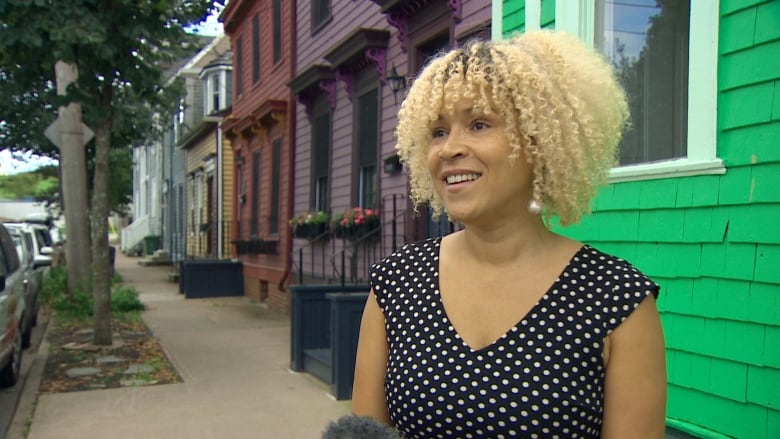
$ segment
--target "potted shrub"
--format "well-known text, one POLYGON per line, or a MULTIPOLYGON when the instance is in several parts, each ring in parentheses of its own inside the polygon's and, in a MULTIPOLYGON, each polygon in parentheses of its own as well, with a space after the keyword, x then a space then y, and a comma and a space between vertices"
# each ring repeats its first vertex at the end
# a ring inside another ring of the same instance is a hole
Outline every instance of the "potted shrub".
POLYGON ((322 235, 327 231, 328 221, 328 214, 322 211, 317 211, 315 212, 303 212, 290 220, 290 224, 292 228, 293 236, 297 238, 312 239, 322 235))
POLYGON ((354 207, 341 214, 335 216, 331 224, 331 228, 335 237, 351 240, 357 240, 366 237, 379 228, 381 223, 378 209, 354 207))

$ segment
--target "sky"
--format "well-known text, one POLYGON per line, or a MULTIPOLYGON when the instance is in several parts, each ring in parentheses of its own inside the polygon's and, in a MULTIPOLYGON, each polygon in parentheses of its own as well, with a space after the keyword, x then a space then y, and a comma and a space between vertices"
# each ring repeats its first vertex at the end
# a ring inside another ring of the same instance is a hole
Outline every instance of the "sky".
MULTIPOLYGON (((0 175, 9 175, 24 172, 32 171, 42 166, 52 164, 56 165, 59 162, 48 158, 30 154, 23 154, 19 153, 13 154, 8 150, 2 150, 0 153, 0 175)), ((222 24, 217 20, 221 9, 211 15, 203 22, 199 25, 195 26, 187 30, 203 35, 216 36, 222 33, 222 24)))

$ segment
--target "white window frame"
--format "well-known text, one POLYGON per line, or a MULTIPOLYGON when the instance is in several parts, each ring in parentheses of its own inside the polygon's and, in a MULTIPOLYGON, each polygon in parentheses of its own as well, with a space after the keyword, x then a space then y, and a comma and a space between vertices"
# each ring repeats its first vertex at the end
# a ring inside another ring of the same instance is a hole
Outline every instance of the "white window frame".
MULTIPOLYGON (((717 156, 717 84, 719 1, 705 0, 691 0, 689 47, 687 138, 687 157, 660 161, 616 167, 610 171, 609 182, 615 182, 709 174, 725 174, 726 170, 722 161, 717 156)), ((592 48, 594 43, 596 0, 559 1, 556 5, 555 25, 557 30, 567 31, 579 37, 592 48)), ((540 28, 541 0, 525 0, 525 30, 531 30, 540 28)))

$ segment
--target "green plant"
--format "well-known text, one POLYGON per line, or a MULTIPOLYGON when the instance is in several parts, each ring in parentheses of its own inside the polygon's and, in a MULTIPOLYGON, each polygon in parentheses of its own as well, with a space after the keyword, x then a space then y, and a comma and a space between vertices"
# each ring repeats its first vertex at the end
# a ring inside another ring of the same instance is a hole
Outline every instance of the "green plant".
POLYGON ((299 214, 293 218, 289 222, 294 230, 296 226, 314 224, 327 224, 328 220, 328 216, 326 212, 322 211, 318 211, 314 212, 304 212, 299 214))
POLYGON ((45 305, 51 305, 54 300, 60 296, 64 295, 67 288, 67 272, 64 266, 52 268, 49 273, 44 279, 41 292, 41 303, 45 305))
MULTIPOLYGON (((49 275, 44 281, 42 292, 42 302, 52 308, 56 313, 76 318, 91 316, 93 311, 93 296, 78 290, 72 294, 66 294, 67 280, 67 273, 64 268, 60 267, 51 270, 49 275)), ((144 310, 144 306, 139 298, 137 290, 133 287, 122 283, 121 276, 116 275, 112 280, 111 307, 111 312, 115 314, 131 313, 144 310)))
POLYGON ((304 212, 293 218, 289 221, 292 228, 293 235, 300 238, 305 238, 312 239, 322 234, 326 231, 328 223, 328 214, 323 211, 318 211, 314 212, 304 212))
POLYGON ((131 286, 121 284, 116 286, 115 286, 111 294, 111 309, 112 313, 126 313, 136 311, 141 311, 145 309, 144 304, 140 301, 137 290, 131 286))

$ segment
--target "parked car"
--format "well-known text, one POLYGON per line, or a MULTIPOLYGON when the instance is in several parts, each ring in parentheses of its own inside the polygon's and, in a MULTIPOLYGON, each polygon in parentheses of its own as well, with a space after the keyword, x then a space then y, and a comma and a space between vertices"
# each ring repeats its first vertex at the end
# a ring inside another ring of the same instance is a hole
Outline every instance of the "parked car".
POLYGON ((31 344, 31 337, 32 329, 37 323, 37 318, 39 310, 39 297, 43 282, 43 267, 34 265, 34 247, 32 233, 27 233, 20 228, 7 228, 10 235, 15 245, 24 277, 26 311, 24 315, 23 322, 22 342, 23 348, 28 348, 31 344))
POLYGON ((24 275, 14 243, 8 231, 4 226, 0 224, 0 388, 13 386, 19 378, 22 354, 22 328, 25 309, 24 286, 24 275))
POLYGON ((20 230, 25 233, 29 234, 32 238, 33 246, 33 263, 36 269, 41 269, 44 277, 47 274, 52 263, 52 256, 54 252, 52 239, 48 229, 49 228, 42 224, 24 223, 5 223, 6 228, 11 229, 20 230))

